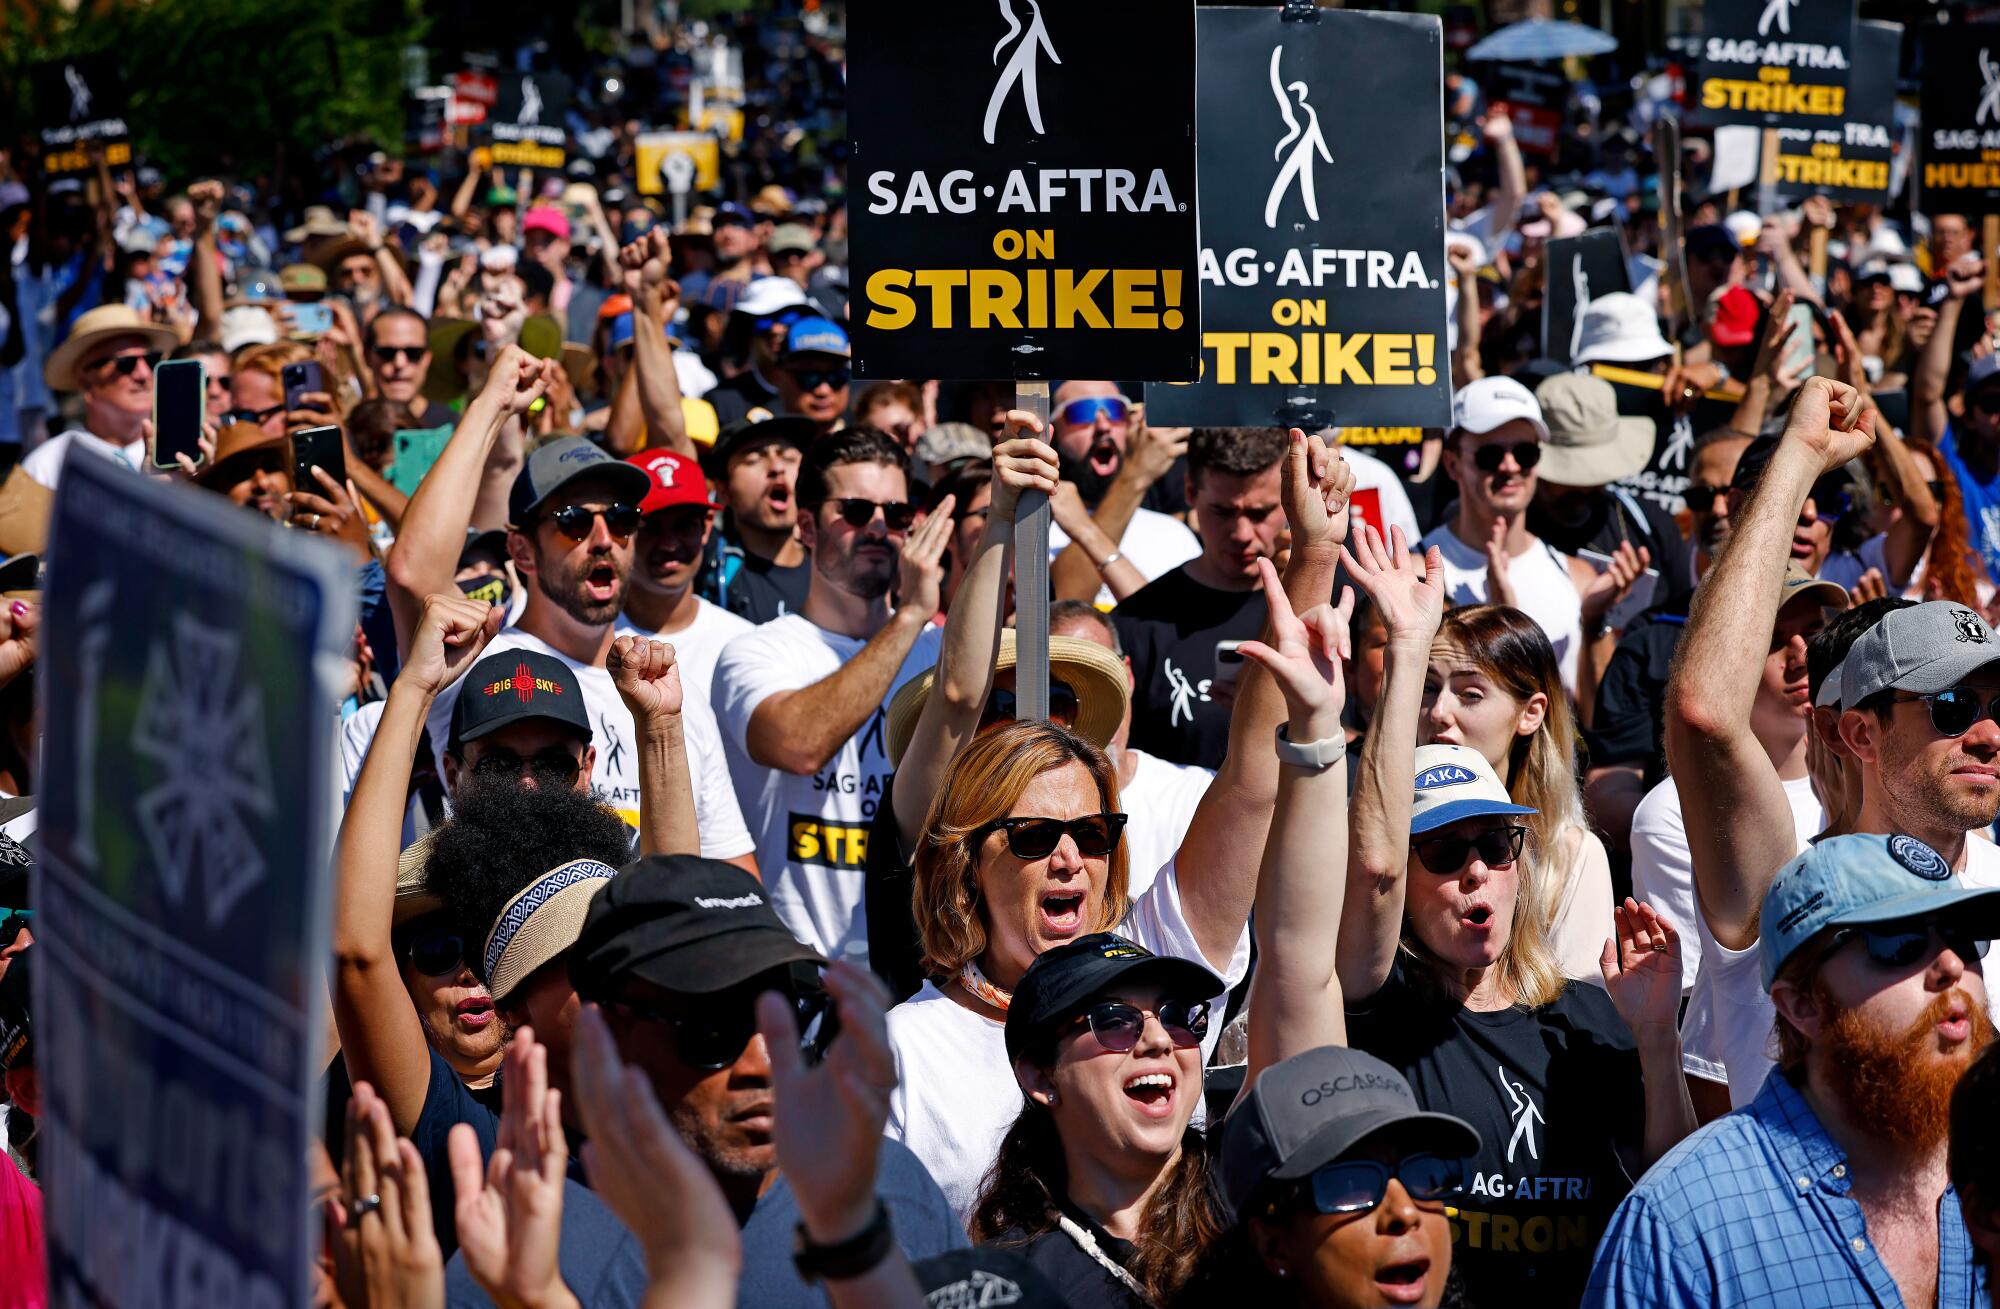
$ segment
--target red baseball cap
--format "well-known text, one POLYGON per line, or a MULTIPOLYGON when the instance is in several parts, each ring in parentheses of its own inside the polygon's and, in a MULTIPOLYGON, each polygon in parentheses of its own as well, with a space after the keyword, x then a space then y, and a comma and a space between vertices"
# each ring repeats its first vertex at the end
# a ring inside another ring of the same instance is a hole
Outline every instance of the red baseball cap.
POLYGON ((643 516, 671 507, 697 505, 712 509, 720 507, 711 499, 699 464, 694 460, 665 449, 652 449, 630 457, 625 461, 645 471, 653 485, 639 506, 643 516))
POLYGON ((1710 331, 1711 337, 1715 344, 1728 348, 1747 346, 1756 339, 1758 323, 1762 311, 1760 302, 1752 292, 1741 286, 1733 286, 1719 298, 1710 331))

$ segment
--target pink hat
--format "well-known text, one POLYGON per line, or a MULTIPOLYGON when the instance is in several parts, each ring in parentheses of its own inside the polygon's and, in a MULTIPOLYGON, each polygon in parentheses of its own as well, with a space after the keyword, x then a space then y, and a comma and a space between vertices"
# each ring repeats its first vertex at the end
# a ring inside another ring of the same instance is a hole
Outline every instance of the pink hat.
POLYGON ((566 241, 570 239, 571 229, 567 217, 558 209, 551 207, 538 207, 528 211, 520 221, 523 234, 539 230, 547 232, 559 239, 566 241))

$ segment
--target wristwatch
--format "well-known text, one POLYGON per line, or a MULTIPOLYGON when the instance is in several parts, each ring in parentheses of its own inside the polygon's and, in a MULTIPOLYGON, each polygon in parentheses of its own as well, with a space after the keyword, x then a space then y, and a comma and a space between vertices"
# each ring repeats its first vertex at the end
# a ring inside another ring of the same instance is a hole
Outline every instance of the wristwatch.
POLYGON ((1344 757, 1346 750, 1346 740, 1341 734, 1308 743, 1294 743, 1288 739, 1286 724, 1278 724, 1275 735, 1276 751, 1280 763, 1306 769, 1323 770, 1344 757))
POLYGON ((893 1248, 893 1235, 889 1212, 878 1198, 873 1218, 862 1230, 839 1244, 823 1246, 814 1244, 801 1221, 795 1228, 793 1260, 798 1276, 808 1285, 827 1280, 847 1280, 863 1276, 880 1264, 893 1248))

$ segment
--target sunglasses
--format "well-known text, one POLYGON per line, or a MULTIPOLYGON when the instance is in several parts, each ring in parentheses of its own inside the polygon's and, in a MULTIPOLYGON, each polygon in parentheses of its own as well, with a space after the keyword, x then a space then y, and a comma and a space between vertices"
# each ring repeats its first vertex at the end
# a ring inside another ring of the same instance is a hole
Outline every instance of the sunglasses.
POLYGON ((1100 414, 1111 423, 1125 422, 1131 406, 1120 396, 1080 398, 1067 403, 1058 411, 1057 421, 1065 424, 1082 426, 1094 424, 1100 414))
POLYGON ((232 408, 225 416, 229 423, 245 423, 260 425, 272 417, 284 412, 284 405, 281 403, 261 410, 256 410, 245 408, 232 408))
POLYGON ((1414 847, 1422 865, 1433 874, 1454 875, 1468 864, 1468 855, 1476 853, 1482 863, 1490 867, 1499 867, 1512 863, 1520 856, 1527 828, 1520 826, 1505 826, 1488 830, 1473 837, 1446 836, 1415 842, 1414 847))
POLYGON ((1835 520, 1849 512, 1852 507, 1852 483, 1841 477, 1832 477, 1815 482, 1809 494, 1814 504, 1816 517, 1829 520, 1835 520))
POLYGON ((1962 959, 1985 958, 1992 943, 1982 938, 1970 926, 1932 924, 1927 927, 1900 932, 1859 927, 1842 928, 1834 932, 1822 957, 1829 956, 1850 940, 1860 939, 1870 960, 1884 969, 1906 969, 1931 957, 1933 940, 1952 951, 1962 959))
POLYGON ((1693 513, 1706 514, 1714 511, 1716 501, 1727 497, 1728 487, 1709 486, 1690 482, 1683 490, 1682 495, 1686 507, 1693 513))
MULTIPOLYGON (((755 1006, 757 994, 746 990, 733 996, 705 997, 701 1014, 670 1014, 634 1001, 611 1001, 605 1006, 627 1017, 661 1024, 672 1031, 677 1059, 692 1069, 710 1073, 734 1066, 757 1032, 755 1006)), ((832 999, 825 991, 796 985, 788 994, 798 1028, 800 1049, 809 1063, 817 1063, 831 1043, 839 1025, 832 999)))
POLYGON ((851 369, 846 367, 824 369, 808 369, 792 368, 787 370, 802 391, 813 391, 824 385, 837 390, 849 385, 851 378, 851 369))
POLYGON ((805 316, 804 310, 792 310, 773 315, 759 317, 753 320, 755 331, 759 334, 766 334, 781 326, 788 328, 805 316))
POLYGON ((552 747, 525 758, 505 749, 496 749, 483 753, 471 770, 475 775, 486 778, 515 778, 526 768, 532 772, 538 784, 559 788, 567 788, 574 785, 581 771, 581 760, 558 747, 552 747))
POLYGON ((1923 702, 1928 706, 1931 723, 1939 734, 1948 737, 1960 737, 1984 717, 2000 721, 2000 691, 1982 703, 1978 693, 1967 687, 1958 687, 1927 695, 1892 696, 1891 703, 1923 702))
POLYGON ((434 978, 451 976, 459 970, 465 958, 464 943, 459 933, 449 928, 441 915, 428 915, 409 922, 392 935, 392 943, 397 954, 422 975, 434 978))
POLYGON ((1100 1045, 1108 1052, 1125 1053, 1135 1048, 1142 1036, 1148 1017, 1157 1017, 1173 1046, 1180 1049, 1190 1049, 1200 1045, 1209 1029, 1209 1001, 1165 1000, 1152 1013, 1122 1001, 1103 1001, 1092 1005, 1072 1021, 1072 1026, 1087 1026, 1100 1045))
POLYGON ((585 540, 593 533, 595 520, 602 518, 609 533, 621 542, 630 538, 640 522, 641 515, 638 507, 627 504, 614 504, 600 508, 574 505, 555 511, 547 519, 568 539, 579 542, 585 540))
POLYGON ((107 368, 118 376, 129 376, 135 372, 139 364, 143 362, 149 371, 157 368, 163 358, 163 353, 156 351, 120 354, 101 361, 92 367, 107 368))
POLYGON ((1023 817, 1003 819, 990 824, 979 833, 979 841, 990 831, 1005 832, 1008 848, 1016 858, 1036 860, 1051 856, 1065 835, 1070 836, 1080 854, 1086 857, 1106 857, 1118 844, 1127 820, 1127 814, 1115 812, 1090 815, 1068 821, 1046 817, 1023 817))
POLYGON ((905 501, 878 502, 863 498, 841 498, 829 502, 841 520, 851 527, 859 529, 871 525, 879 508, 888 531, 905 533, 914 524, 918 511, 918 506, 905 501))
POLYGON ((14 944, 23 932, 32 926, 33 911, 29 909, 16 908, 0 910, 0 949, 6 948, 14 944))
POLYGON ((1538 442, 1522 442, 1509 445, 1501 444, 1481 446, 1473 452, 1472 461, 1479 470, 1486 472, 1497 472, 1501 467, 1507 454, 1511 452, 1519 469, 1525 472, 1536 467, 1540 460, 1541 448, 1538 442))
MULTIPOLYGON (((1074 689, 1064 682, 1052 679, 1049 685, 1049 719, 1066 727, 1074 727, 1078 710, 1078 698, 1074 689)), ((990 694, 980 721, 980 729, 1014 719, 1018 716, 1016 693, 1011 690, 996 687, 990 694)))
POLYGON ((393 346, 379 345, 372 348, 372 354, 376 361, 385 364, 395 362, 414 362, 422 358, 428 350, 428 346, 393 346))
POLYGON ((1406 1156, 1392 1167, 1377 1160, 1338 1160, 1317 1170, 1298 1189, 1295 1196, 1323 1216, 1371 1212, 1383 1202, 1391 1176, 1400 1182, 1413 1201, 1439 1203, 1463 1193, 1465 1186, 1465 1161, 1461 1158, 1445 1158, 1424 1152, 1406 1156))

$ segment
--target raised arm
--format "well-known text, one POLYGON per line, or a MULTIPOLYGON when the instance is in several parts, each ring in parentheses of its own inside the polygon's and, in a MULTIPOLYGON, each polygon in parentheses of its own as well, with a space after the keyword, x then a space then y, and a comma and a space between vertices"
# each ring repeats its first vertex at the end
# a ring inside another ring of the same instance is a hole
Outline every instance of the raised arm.
POLYGON ((508 419, 524 412, 548 387, 547 369, 556 366, 533 358, 515 345, 503 350, 484 389, 472 400, 451 439, 408 503, 398 537, 386 560, 387 591, 400 645, 409 648, 423 596, 453 589, 455 567, 473 517, 485 470, 508 419))
POLYGON ((1748 504, 1736 515, 1732 540, 1698 590, 1676 656, 1664 710, 1668 761, 1685 794, 1704 796, 1705 803, 1685 805, 1684 816, 1699 905, 1716 942, 1729 949, 1747 949, 1757 938, 1756 916, 1771 875, 1797 851, 1790 808, 1775 768, 1750 727, 1750 717, 1775 623, 1793 529, 1815 479, 1866 451, 1872 443, 1873 414, 1863 412, 1854 431, 1836 430, 1831 420, 1847 421, 1859 398, 1851 386, 1815 376, 1802 388, 1783 436, 1748 504))
MULTIPOLYGON (((1171 469, 1176 460, 1185 454, 1190 431, 1185 428, 1151 428, 1145 421, 1145 406, 1135 404, 1128 413, 1127 451, 1117 474, 1090 516, 1115 550, 1149 489, 1171 469)), ((1083 547, 1073 540, 1055 559, 1050 573, 1058 596, 1095 597, 1098 569, 1096 563, 1083 547)))
POLYGON ((671 252, 665 228, 656 227, 618 252, 624 283, 632 299, 634 320, 634 352, 630 372, 636 376, 637 397, 646 429, 646 448, 666 447, 693 459, 698 454, 687 434, 677 374, 666 333, 680 305, 680 287, 668 274, 671 252))
POLYGON ((1271 563, 1258 562, 1271 615, 1272 642, 1245 642, 1240 651, 1264 669, 1283 696, 1286 712, 1285 739, 1300 747, 1317 743, 1341 752, 1322 767, 1280 763, 1274 812, 1257 885, 1253 923, 1260 964, 1251 977, 1247 1086, 1269 1065, 1314 1047, 1346 1044, 1345 1009, 1336 960, 1344 897, 1343 878, 1325 874, 1345 866, 1348 838, 1345 749, 1341 718, 1345 695, 1340 660, 1350 656, 1348 618, 1352 610, 1352 591, 1344 591, 1340 607, 1321 606, 1295 617, 1271 563))
POLYGON ((189 187, 188 196, 195 212, 196 230, 188 275, 190 295, 196 314, 196 335, 210 339, 220 339, 224 300, 216 224, 224 192, 220 181, 202 180, 189 187))
POLYGON ((1042 421, 1025 411, 1010 411, 1005 420, 1012 436, 994 449, 991 502, 984 533, 969 562, 947 618, 935 683, 899 765, 894 797, 897 824, 905 849, 914 849, 930 802, 940 789, 951 760, 975 732, 991 688, 1005 610, 1015 512, 1021 491, 1033 489, 1053 494, 1059 478, 1059 461, 1053 447, 1025 433, 1042 431, 1042 421))
POLYGON ((367 246, 382 279, 384 296, 391 304, 407 307, 414 301, 414 290, 399 256, 388 244, 382 221, 374 214, 365 210, 350 211, 349 227, 352 234, 367 246))
POLYGON ((1648 1167, 1697 1127, 1685 1072, 1679 1030, 1683 945, 1679 928, 1649 906, 1629 897, 1615 910, 1615 937, 1606 939, 1600 957, 1600 970, 1608 996, 1633 1035, 1641 1064, 1645 1114, 1643 1137, 1644 1162, 1648 1167))
POLYGON ((1387 544, 1373 529, 1365 529, 1345 553, 1349 574, 1380 611, 1389 639, 1384 656, 1384 680, 1360 758, 1352 802, 1352 834, 1347 863, 1348 889, 1340 931, 1339 978, 1349 1001, 1367 1000, 1386 983, 1400 939, 1406 888, 1417 729, 1432 642, 1442 620, 1444 596, 1442 555, 1434 546, 1420 562, 1410 554, 1400 529, 1392 527, 1387 544))
MULTIPOLYGON (((1937 530, 1943 509, 1902 438, 1878 413, 1875 425, 1877 444, 1870 465, 1887 500, 1902 511, 1885 532, 1884 559, 1889 576, 1885 579, 1892 595, 1903 591, 1937 530)), ((1859 343, 1843 315, 1837 312, 1829 315, 1836 335, 1839 379, 1856 390, 1862 404, 1874 405, 1859 343)))
POLYGON ((674 650, 670 644, 637 636, 619 636, 607 656, 607 667, 618 693, 637 725, 640 780, 641 855, 700 854, 698 826, 682 721, 683 688, 674 650))
POLYGON ((1527 185, 1524 159, 1509 118, 1500 114, 1489 114, 1482 126, 1482 133, 1495 155, 1497 183, 1490 202, 1487 240, 1489 249, 1498 249, 1517 224, 1527 185))
POLYGON ((1084 505, 1073 483, 1062 483, 1050 500, 1053 520, 1069 537, 1071 543, 1059 556, 1050 574, 1054 598, 1093 603, 1101 586, 1110 588, 1115 600, 1122 601, 1146 585, 1144 575, 1119 551, 1117 542, 1111 538, 1084 505))
POLYGON ((888 623, 835 673, 802 689, 771 693, 751 714, 745 739, 752 762, 798 775, 818 773, 880 707, 901 665, 939 607, 942 576, 941 558, 949 537, 954 499, 949 496, 910 534, 901 552, 897 605, 888 623))
MULTIPOLYGON (((1253 904, 1277 792, 1279 768, 1270 742, 1285 713, 1283 697, 1264 669, 1251 665, 1241 673, 1224 762, 1201 802, 1178 851, 1176 869, 1183 914, 1209 963, 1219 965, 1229 961, 1253 904)), ((1309 611, 1329 601, 1341 543, 1346 538, 1354 476, 1346 461, 1319 440, 1293 428, 1283 472, 1283 503, 1294 546, 1284 574, 1284 588, 1292 613, 1309 611)), ((1268 621, 1264 632, 1268 644, 1273 634, 1268 621)))
POLYGON ((1984 261, 1978 253, 1967 253, 1948 267, 1943 273, 1949 296, 1937 308, 1937 320, 1908 385, 1912 436, 1935 445, 1941 441, 1951 421, 1945 403, 1947 382, 1956 348, 1959 321, 1966 299, 1982 290, 1985 278, 1984 261))
POLYGON ((430 1078, 428 1044, 398 969, 391 940, 400 841, 410 776, 427 715, 438 691, 460 676, 498 630, 503 614, 492 606, 456 595, 435 594, 425 598, 412 646, 394 683, 347 809, 336 850, 332 980, 335 1021, 351 1079, 373 1083, 387 1105, 398 1133, 409 1134, 422 1111, 430 1078))
POLYGON ((1452 376, 1454 386, 1461 387, 1485 376, 1479 350, 1481 331, 1477 282, 1478 265, 1470 245, 1460 242, 1446 244, 1446 258, 1457 279, 1456 321, 1457 327, 1457 344, 1452 356, 1452 376))

